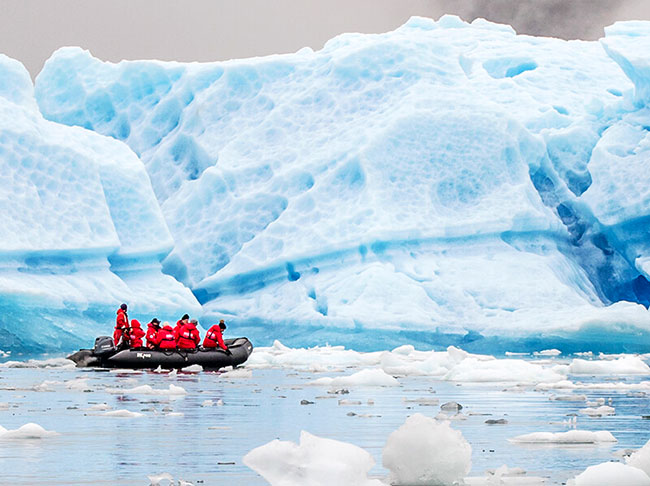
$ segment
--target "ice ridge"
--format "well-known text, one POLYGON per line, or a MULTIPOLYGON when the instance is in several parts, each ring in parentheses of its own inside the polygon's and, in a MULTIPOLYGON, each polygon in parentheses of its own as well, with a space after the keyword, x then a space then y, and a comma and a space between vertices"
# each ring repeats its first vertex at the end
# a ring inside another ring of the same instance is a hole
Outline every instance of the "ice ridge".
MULTIPOLYGON (((263 341, 265 321, 292 335, 295 325, 348 337, 354 329, 363 341, 390 331, 443 333, 473 340, 514 336, 544 340, 610 332, 621 342, 649 329, 650 277, 648 160, 648 49, 650 30, 645 22, 616 23, 600 43, 518 36, 511 28, 479 20, 469 24, 451 15, 436 21, 415 17, 393 32, 375 35, 347 34, 331 39, 321 51, 302 50, 294 54, 205 64, 150 61, 105 63, 78 47, 57 50, 36 79, 35 94, 40 110, 49 121, 83 127, 126 143, 144 164, 171 237, 147 253, 163 259, 163 270, 193 290, 208 317, 222 314, 240 325, 258 329, 263 341)), ((128 251, 113 252, 112 268, 117 272, 128 251)))

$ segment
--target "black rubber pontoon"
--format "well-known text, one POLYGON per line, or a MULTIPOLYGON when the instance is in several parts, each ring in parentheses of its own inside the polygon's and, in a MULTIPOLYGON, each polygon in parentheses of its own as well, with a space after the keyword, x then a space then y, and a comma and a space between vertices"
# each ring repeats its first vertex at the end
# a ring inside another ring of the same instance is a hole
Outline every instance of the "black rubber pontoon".
POLYGON ((217 369, 229 366, 237 366, 244 363, 248 359, 254 347, 246 337, 223 340, 231 353, 230 354, 220 349, 172 350, 128 349, 118 350, 114 348, 98 349, 97 343, 94 350, 82 349, 67 357, 79 367, 123 368, 140 369, 154 369, 160 367, 164 369, 178 369, 197 364, 206 369, 217 369))

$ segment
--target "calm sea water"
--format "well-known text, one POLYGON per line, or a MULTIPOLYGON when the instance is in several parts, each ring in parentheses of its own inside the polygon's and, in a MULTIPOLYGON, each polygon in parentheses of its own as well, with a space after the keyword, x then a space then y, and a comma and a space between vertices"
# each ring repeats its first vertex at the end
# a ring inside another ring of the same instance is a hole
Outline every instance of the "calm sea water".
POLYGON ((335 373, 313 373, 279 369, 254 369, 251 378, 227 379, 217 373, 206 372, 172 375, 150 372, 114 372, 60 368, 0 369, 0 425, 12 430, 32 421, 60 435, 41 439, 0 441, 0 465, 4 483, 15 485, 148 485, 148 475, 166 472, 197 485, 262 485, 267 483, 242 463, 242 457, 252 449, 275 439, 298 442, 300 431, 356 444, 370 452, 378 463, 371 475, 383 478, 388 472, 381 467, 381 453, 388 435, 402 425, 408 415, 418 412, 434 417, 440 410, 438 405, 421 405, 411 400, 438 398, 440 403, 459 401, 467 418, 452 423, 472 445, 472 475, 483 475, 487 469, 506 465, 525 469, 529 474, 547 478, 547 484, 561 484, 590 465, 611 460, 616 450, 641 447, 650 437, 650 421, 640 417, 650 412, 647 399, 613 391, 574 392, 594 398, 611 398, 617 415, 597 418, 578 416, 578 429, 609 431, 618 439, 618 443, 600 446, 531 447, 512 444, 507 439, 521 434, 540 431, 562 432, 570 429, 561 423, 586 406, 584 402, 549 401, 550 392, 538 392, 529 387, 514 391, 501 385, 456 384, 425 377, 400 378, 401 387, 351 387, 346 395, 330 394, 327 388, 307 385, 310 380, 335 373), (149 385, 155 389, 168 388, 170 384, 183 387, 188 393, 180 397, 111 393, 105 389, 149 385), (124 409, 144 414, 135 418, 107 417, 100 411, 88 411, 91 406, 105 403, 114 410, 124 409), (484 420, 506 418, 507 425, 487 425, 484 420), (361 405, 338 404, 340 400, 361 401, 361 405), (79 386, 71 390, 65 385, 72 380, 79 386), (207 400, 213 400, 215 406, 201 406, 207 400), (314 404, 300 404, 303 399, 314 404))

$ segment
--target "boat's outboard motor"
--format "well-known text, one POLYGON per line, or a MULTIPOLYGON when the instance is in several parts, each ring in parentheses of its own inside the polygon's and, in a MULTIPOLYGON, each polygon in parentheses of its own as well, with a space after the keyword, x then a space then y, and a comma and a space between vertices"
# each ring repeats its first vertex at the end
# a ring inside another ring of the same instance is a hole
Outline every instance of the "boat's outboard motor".
POLYGON ((100 356, 109 355, 115 353, 116 349, 112 337, 108 336, 100 336, 95 339, 95 342, 93 350, 93 354, 96 356, 100 356))

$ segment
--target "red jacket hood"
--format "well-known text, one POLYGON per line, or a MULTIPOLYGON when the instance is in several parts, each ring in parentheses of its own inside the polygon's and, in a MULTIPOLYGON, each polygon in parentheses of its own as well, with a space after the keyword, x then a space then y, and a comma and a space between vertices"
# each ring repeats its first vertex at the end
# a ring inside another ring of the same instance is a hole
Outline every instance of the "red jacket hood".
POLYGON ((131 322, 131 326, 133 327, 140 328, 141 326, 140 322, 138 320, 134 319, 132 319, 131 322))

